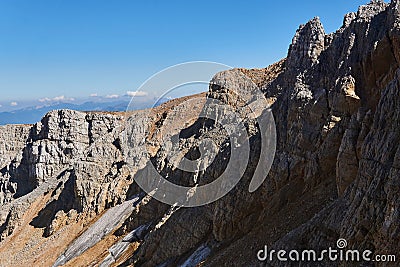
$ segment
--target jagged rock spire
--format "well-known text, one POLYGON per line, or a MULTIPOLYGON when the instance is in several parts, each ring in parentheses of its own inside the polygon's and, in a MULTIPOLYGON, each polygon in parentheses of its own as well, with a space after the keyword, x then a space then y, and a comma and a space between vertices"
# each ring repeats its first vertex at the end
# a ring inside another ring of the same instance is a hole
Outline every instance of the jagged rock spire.
POLYGON ((300 26, 295 35, 289 48, 287 64, 288 68, 300 69, 307 68, 313 65, 318 62, 318 58, 320 54, 324 49, 325 36, 325 32, 323 26, 318 17, 316 17, 303 25, 300 26))

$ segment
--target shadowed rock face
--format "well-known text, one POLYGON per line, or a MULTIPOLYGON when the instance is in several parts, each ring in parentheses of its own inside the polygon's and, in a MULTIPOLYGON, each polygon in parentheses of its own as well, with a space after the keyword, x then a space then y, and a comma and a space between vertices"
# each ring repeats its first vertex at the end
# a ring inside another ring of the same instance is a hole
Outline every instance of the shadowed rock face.
MULTIPOLYGON (((400 1, 393 0, 390 4, 374 1, 345 16, 342 27, 334 33, 326 34, 319 19, 315 18, 298 29, 289 50, 287 58, 264 69, 234 69, 216 74, 211 83, 207 96, 236 107, 241 105, 240 100, 230 89, 244 86, 250 96, 255 86, 263 91, 275 117, 277 136, 277 150, 272 168, 261 187, 253 193, 248 192, 249 183, 260 156, 260 133, 254 119, 243 114, 249 136, 251 152, 247 168, 239 184, 228 194, 214 203, 196 208, 171 207, 147 196, 134 181, 141 176, 148 177, 150 163, 173 183, 184 185, 206 184, 218 177, 225 169, 229 155, 229 142, 223 129, 204 119, 187 121, 181 110, 189 110, 197 115, 203 107, 203 95, 174 100, 154 109, 150 118, 147 110, 130 113, 87 113, 68 110, 51 111, 38 124, 0 127, 0 266, 37 264, 48 266, 63 264, 74 266, 100 265, 171 266, 193 266, 201 262, 206 266, 242 266, 265 264, 257 261, 257 252, 265 245, 277 249, 323 249, 334 247, 339 237, 347 239, 349 248, 369 249, 382 254, 396 254, 399 250, 399 230, 400 108, 400 1), (212 138, 221 149, 208 169, 195 175, 178 170, 169 164, 162 146, 164 136, 180 135, 180 149, 191 159, 196 158, 198 145, 202 139, 212 138), (148 161, 143 155, 147 148, 152 158, 148 161), (169 118, 175 121, 173 126, 164 125, 169 118), (86 242, 91 234, 95 239, 86 242), (107 223, 110 217, 116 222, 107 223), (182 132, 179 125, 185 125, 182 132), (132 135, 126 135, 128 128, 132 135)), ((268 262, 273 266, 287 266, 285 262, 268 262)), ((318 266, 308 262, 299 266, 318 266)))

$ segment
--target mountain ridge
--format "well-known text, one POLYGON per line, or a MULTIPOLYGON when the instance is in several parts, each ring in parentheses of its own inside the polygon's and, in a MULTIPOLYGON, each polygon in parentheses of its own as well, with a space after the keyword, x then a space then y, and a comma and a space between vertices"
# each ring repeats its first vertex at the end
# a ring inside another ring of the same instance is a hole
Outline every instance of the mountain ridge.
MULTIPOLYGON (((0 265, 35 264, 46 266, 130 266, 299 266, 346 266, 347 262, 284 262, 280 261, 262 262, 257 259, 257 252, 266 245, 274 249, 311 249, 320 250, 335 246, 339 238, 345 238, 350 249, 369 249, 376 254, 395 254, 399 252, 400 214, 398 182, 400 161, 400 135, 397 129, 400 123, 400 1, 393 0, 389 3, 374 1, 345 16, 342 27, 332 34, 326 34, 318 17, 299 27, 290 45, 287 58, 261 70, 234 69, 217 73, 210 82, 208 97, 234 107, 240 105, 240 98, 230 90, 245 86, 249 91, 261 89, 275 118, 277 136, 276 153, 272 167, 262 186, 252 194, 247 191, 259 159, 261 134, 254 118, 243 113, 252 153, 244 175, 234 189, 216 202, 196 208, 180 208, 161 203, 144 193, 134 180, 148 175, 148 168, 153 165, 173 183, 192 185, 209 183, 224 171, 229 153, 224 131, 212 123, 199 119, 187 122, 180 111, 187 110, 196 114, 204 108, 204 98, 188 97, 165 103, 151 110, 153 116, 148 116, 149 110, 139 110, 128 114, 86 113, 69 110, 50 111, 41 121, 32 126, 0 126, 0 157, 0 265), (178 148, 192 158, 200 141, 211 137, 220 149, 210 167, 196 176, 179 170, 169 163, 163 148, 163 126, 166 137, 177 135, 181 141, 178 148), (98 242, 91 244, 78 239, 89 232, 98 242), (110 216, 116 220, 111 229, 101 220, 110 216), (115 216, 128 204, 127 214, 115 216), (148 150, 152 157, 148 161, 143 154, 148 150), (186 125, 183 136, 178 125, 186 125), (134 162, 134 168, 129 166, 127 160, 134 162), (171 118, 175 125, 165 124, 171 118)), ((366 261, 365 266, 397 266, 393 263, 379 264, 366 261)))

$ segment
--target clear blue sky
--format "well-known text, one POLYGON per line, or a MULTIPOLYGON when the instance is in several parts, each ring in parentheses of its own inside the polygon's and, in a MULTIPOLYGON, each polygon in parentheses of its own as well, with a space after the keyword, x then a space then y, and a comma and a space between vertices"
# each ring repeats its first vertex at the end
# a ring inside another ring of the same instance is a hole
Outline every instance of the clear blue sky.
POLYGON ((342 23, 344 13, 356 11, 358 6, 367 2, 357 0, 313 1, 226 1, 211 0, 193 1, 171 1, 151 0, 146 1, 56 0, 0 0, 0 103, 65 95, 69 97, 83 97, 95 92, 100 95, 119 94, 137 89, 139 85, 151 75, 164 68, 179 63, 195 60, 215 61, 236 67, 264 67, 284 57, 295 31, 299 25, 316 16, 320 17, 327 32, 335 31, 342 23))

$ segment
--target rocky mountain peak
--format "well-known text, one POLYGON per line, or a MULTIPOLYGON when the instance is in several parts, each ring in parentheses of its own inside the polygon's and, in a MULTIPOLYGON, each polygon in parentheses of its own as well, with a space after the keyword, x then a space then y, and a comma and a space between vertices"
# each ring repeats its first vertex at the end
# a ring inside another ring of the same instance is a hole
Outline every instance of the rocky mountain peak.
MULTIPOLYGON (((298 27, 286 58, 264 69, 234 69, 217 73, 210 82, 208 93, 174 100, 153 109, 123 114, 63 110, 51 111, 36 125, 11 125, 0 127, 0 266, 30 265, 53 266, 197 266, 257 266, 264 263, 257 260, 257 252, 266 245, 272 249, 313 249, 320 251, 334 246, 339 238, 346 238, 349 248, 369 249, 375 253, 398 254, 400 233, 400 194, 399 190, 400 164, 400 1, 394 0, 389 4, 376 0, 345 16, 343 27, 327 36, 318 17, 298 27), (187 120, 186 115, 199 114, 203 109, 205 95, 237 108, 244 104, 241 98, 253 98, 255 90, 264 93, 267 99, 265 108, 271 108, 276 124, 277 141, 275 157, 271 169, 260 188, 251 194, 248 189, 260 157, 261 131, 253 117, 241 114, 248 134, 251 151, 248 166, 240 181, 232 191, 212 204, 191 208, 182 208, 161 203, 144 192, 136 182, 143 177, 150 183, 154 181, 154 169, 175 184, 196 186, 209 183, 225 170, 229 156, 229 144, 224 131, 215 122, 202 119, 187 120), (194 174, 176 168, 163 147, 163 137, 179 137, 179 143, 174 149, 184 152, 185 157, 195 158, 198 145, 205 140, 213 140, 219 150, 209 168, 194 174), (231 93, 240 87, 242 95, 231 93), (151 159, 145 158, 145 151, 150 151, 151 159)), ((344 266, 337 262, 296 262, 296 266, 344 266)), ((274 266, 287 266, 287 262, 272 261, 266 264, 274 266)))
POLYGON ((360 6, 357 13, 357 17, 362 20, 363 19, 369 19, 384 11, 389 5, 389 4, 381 0, 371 0, 371 2, 369 4, 360 6))
POLYGON ((325 32, 322 24, 319 18, 316 17, 303 25, 300 26, 295 35, 290 46, 287 59, 287 67, 295 69, 302 69, 309 68, 318 62, 318 58, 320 54, 324 50, 325 44, 325 32))

